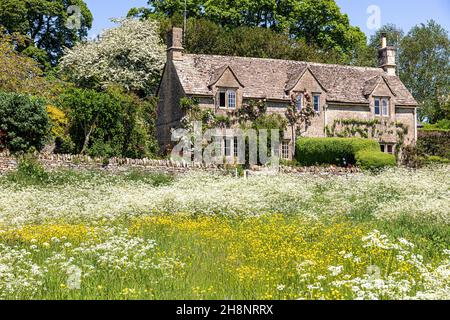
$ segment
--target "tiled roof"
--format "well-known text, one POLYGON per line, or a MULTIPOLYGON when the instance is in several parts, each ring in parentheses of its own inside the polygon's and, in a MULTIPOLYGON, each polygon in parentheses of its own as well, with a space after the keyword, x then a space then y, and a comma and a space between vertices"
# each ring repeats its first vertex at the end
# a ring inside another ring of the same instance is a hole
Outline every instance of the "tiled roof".
POLYGON ((296 61, 226 56, 191 54, 184 54, 182 60, 173 60, 180 80, 185 92, 190 95, 211 95, 210 84, 217 81, 226 68, 229 67, 244 87, 243 94, 245 98, 265 98, 275 100, 289 100, 288 91, 293 88, 299 79, 308 68, 327 92, 327 100, 331 102, 352 103, 369 103, 367 92, 374 90, 380 79, 384 79, 394 93, 395 103, 399 105, 418 105, 411 94, 397 76, 389 76, 381 68, 372 68, 325 64, 296 61))

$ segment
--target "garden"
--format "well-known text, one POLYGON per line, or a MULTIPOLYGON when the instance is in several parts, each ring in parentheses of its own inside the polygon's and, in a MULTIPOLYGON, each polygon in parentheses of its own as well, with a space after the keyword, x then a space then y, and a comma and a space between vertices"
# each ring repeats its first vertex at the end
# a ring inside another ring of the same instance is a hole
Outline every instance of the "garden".
POLYGON ((342 176, 293 175, 237 177, 200 173, 190 173, 174 176, 136 171, 112 174, 102 172, 59 170, 48 172, 36 165, 22 163, 17 171, 0 176, 0 299, 450 299, 450 214, 449 209, 450 171, 447 164, 419 169, 392 168, 376 173, 365 173, 342 176))

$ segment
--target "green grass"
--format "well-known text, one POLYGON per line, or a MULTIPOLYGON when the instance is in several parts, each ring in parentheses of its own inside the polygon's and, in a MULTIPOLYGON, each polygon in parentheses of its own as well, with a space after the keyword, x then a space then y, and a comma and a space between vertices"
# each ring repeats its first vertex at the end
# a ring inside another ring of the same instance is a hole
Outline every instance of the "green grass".
POLYGON ((342 177, 290 176, 248 179, 202 175, 198 176, 174 177, 135 171, 113 175, 102 172, 42 171, 37 167, 25 166, 14 173, 0 178, 0 187, 28 205, 18 206, 17 213, 5 215, 14 203, 0 199, 0 256, 3 273, 0 279, 0 298, 7 299, 344 299, 366 298, 389 299, 418 298, 424 293, 435 299, 450 298, 448 287, 450 279, 441 270, 448 268, 448 254, 444 252, 450 248, 450 228, 439 208, 430 206, 446 195, 446 168, 440 167, 439 171, 394 171, 346 178, 342 177), (229 205, 238 201, 244 206, 253 200, 252 212, 237 214, 229 205), (74 267, 81 271, 80 288, 70 287, 74 267), (417 206, 409 207, 411 191, 422 199, 417 206), (432 215, 417 214, 425 204, 434 210, 432 215), (380 215, 381 208, 395 208, 391 215, 380 215), (83 213, 97 211, 103 215, 95 218, 83 213), (163 207, 158 207, 158 199, 168 195, 163 207), (52 213, 66 209, 62 219, 52 213), (60 201, 48 201, 45 197, 60 196, 60 201), (378 290, 373 281, 381 281, 384 289, 378 290), (267 203, 262 202, 272 194, 278 195, 267 203), (49 203, 37 209, 38 202, 49 203), (375 279, 372 274, 374 267, 378 272, 375 279), (5 224, 5 217, 13 221, 5 224), (416 181, 428 184, 422 187, 416 181), (215 199, 224 192, 224 198, 215 199), (406 180, 411 185, 405 189, 406 180))

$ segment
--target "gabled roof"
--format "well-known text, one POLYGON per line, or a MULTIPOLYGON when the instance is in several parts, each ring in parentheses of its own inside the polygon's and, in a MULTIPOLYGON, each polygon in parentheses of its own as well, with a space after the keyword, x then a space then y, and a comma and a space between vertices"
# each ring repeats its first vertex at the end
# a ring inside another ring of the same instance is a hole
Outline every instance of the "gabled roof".
POLYGON ((388 80, 386 79, 384 75, 382 76, 377 76, 373 78, 366 81, 363 91, 364 96, 370 96, 378 86, 381 82, 384 82, 388 87, 393 95, 395 96, 397 95, 393 89, 391 87, 388 80))
POLYGON ((366 104, 370 101, 366 94, 374 84, 372 82, 384 79, 394 94, 395 103, 400 105, 414 106, 418 104, 397 76, 389 76, 380 68, 372 68, 303 62, 299 61, 211 55, 191 54, 184 54, 182 60, 173 61, 179 78, 186 94, 193 95, 212 95, 211 83, 218 80, 228 67, 241 84, 244 98, 265 98, 271 100, 284 100, 289 101, 289 90, 294 87, 306 70, 310 71, 327 93, 327 102, 366 104))
POLYGON ((325 92, 327 92, 327 90, 322 84, 320 81, 314 74, 308 66, 302 66, 301 68, 293 72, 289 75, 288 76, 288 80, 286 84, 285 89, 286 93, 287 93, 293 89, 294 89, 297 84, 301 79, 305 73, 309 71, 325 92))
POLYGON ((225 65, 215 70, 214 71, 212 75, 211 79, 208 85, 208 89, 209 88, 218 82, 226 70, 231 70, 230 71, 233 75, 237 81, 241 86, 241 87, 245 87, 244 86, 239 80, 239 79, 236 74, 233 70, 229 65, 225 65))

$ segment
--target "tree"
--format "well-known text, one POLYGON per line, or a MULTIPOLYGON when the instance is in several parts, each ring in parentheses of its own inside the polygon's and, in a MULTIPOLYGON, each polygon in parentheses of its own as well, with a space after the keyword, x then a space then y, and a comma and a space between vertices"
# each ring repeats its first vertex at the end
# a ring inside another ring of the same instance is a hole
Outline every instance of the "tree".
POLYGON ((295 94, 291 96, 291 103, 287 107, 285 114, 287 121, 291 128, 292 146, 292 151, 294 157, 295 153, 296 143, 295 138, 301 134, 300 130, 303 125, 306 127, 311 125, 311 120, 316 114, 314 110, 311 105, 311 97, 309 93, 305 93, 306 106, 302 107, 299 111, 296 104, 297 98, 299 96, 295 95, 295 94))
POLYGON ((401 42, 401 51, 399 65, 399 69, 400 77, 410 91, 420 104, 419 115, 422 120, 426 120, 431 123, 435 123, 441 119, 450 118, 449 102, 450 90, 450 43, 447 31, 433 20, 425 24, 420 24, 415 27, 405 36, 401 42))
POLYGON ((13 152, 26 152, 33 148, 40 151, 44 146, 48 139, 50 130, 50 124, 43 100, 25 94, 9 93, 0 92, 0 150, 5 148, 13 152))
MULTIPOLYGON (((274 0, 252 1, 248 0, 223 2, 218 0, 207 1, 201 0, 187 0, 187 12, 189 18, 204 18, 228 30, 240 27, 253 27, 252 31, 259 29, 270 29, 279 34, 285 34, 287 37, 305 41, 308 45, 314 45, 326 52, 335 51, 344 56, 349 62, 353 57, 358 47, 365 46, 366 37, 360 29, 350 25, 348 16, 341 13, 334 0, 274 0)), ((129 15, 141 17, 156 17, 160 20, 163 16, 171 18, 176 25, 181 23, 184 10, 184 0, 149 0, 149 8, 137 8, 130 10, 129 15)), ((196 32, 187 27, 187 33, 196 32)))
POLYGON ((149 156, 155 153, 157 144, 154 138, 155 101, 141 99, 132 94, 125 93, 121 88, 110 87, 104 92, 100 92, 90 89, 71 88, 61 95, 59 103, 60 108, 67 110, 69 121, 69 131, 71 138, 75 145, 73 152, 95 156, 123 156, 137 158, 149 156))
MULTIPOLYGON (((234 56, 244 56, 249 57, 282 59, 332 63, 347 63, 351 61, 339 53, 332 50, 325 51, 320 49, 317 45, 309 45, 302 39, 293 39, 286 33, 278 33, 271 29, 258 27, 250 27, 244 26, 233 28, 226 28, 204 18, 189 18, 187 22, 187 30, 186 37, 183 45, 186 52, 200 54, 212 54, 234 56)), ((167 18, 160 18, 160 36, 164 37, 172 25, 181 26, 180 22, 167 18)))
POLYGON ((387 37, 387 45, 392 46, 397 48, 397 57, 396 61, 399 61, 399 57, 401 53, 401 41, 404 37, 404 33, 402 29, 393 24, 386 24, 377 30, 375 34, 371 36, 368 46, 362 47, 360 49, 357 53, 356 60, 354 64, 362 66, 374 67, 378 67, 378 60, 377 62, 378 50, 381 45, 381 37, 384 32, 387 37))
POLYGON ((46 85, 43 74, 36 61, 19 53, 14 49, 17 44, 23 43, 24 37, 17 34, 8 35, 4 34, 0 27, 0 90, 9 92, 28 93, 37 93, 43 91, 46 85))
POLYGON ((45 51, 50 62, 55 65, 63 51, 63 47, 71 47, 78 41, 85 38, 92 25, 93 17, 87 6, 83 0, 0 0, 0 25, 4 26, 9 34, 16 32, 29 37, 29 43, 20 49, 26 49, 30 55, 40 55, 33 47, 45 51), (79 18, 79 25, 75 23, 70 24, 71 20, 79 18))
POLYGON ((296 12, 296 18, 291 28, 291 32, 295 37, 305 39, 308 44, 315 44, 325 50, 335 50, 349 57, 353 56, 354 50, 366 44, 366 35, 357 27, 350 26, 349 18, 346 14, 342 14, 339 7, 334 0, 300 0, 298 12, 296 12))
POLYGON ((165 48, 159 36, 159 24, 152 20, 146 20, 140 21, 132 19, 118 20, 119 26, 105 31, 98 40, 79 44, 73 48, 67 50, 61 61, 61 68, 68 75, 70 80, 83 87, 94 88, 103 88, 113 85, 118 85, 129 91, 135 91, 145 95, 153 92, 159 82, 160 75, 165 62, 165 48))

